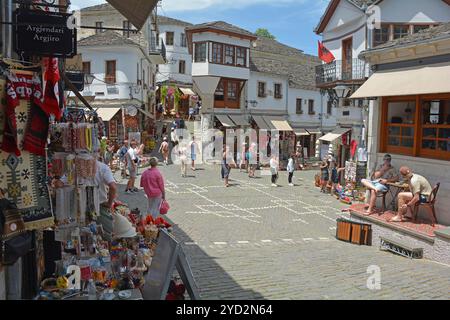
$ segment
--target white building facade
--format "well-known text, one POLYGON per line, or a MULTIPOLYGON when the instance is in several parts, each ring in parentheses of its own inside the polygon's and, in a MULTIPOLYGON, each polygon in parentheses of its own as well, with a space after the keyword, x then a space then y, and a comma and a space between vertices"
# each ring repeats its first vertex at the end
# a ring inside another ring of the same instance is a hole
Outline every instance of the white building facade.
MULTIPOLYGON (((440 183, 436 204, 436 211, 437 222, 450 227, 450 199, 447 195, 450 191, 450 176, 448 168, 450 167, 450 88, 449 84, 450 66, 450 22, 420 34, 414 35, 362 53, 362 57, 375 66, 376 71, 368 81, 354 94, 354 98, 371 98, 369 112, 369 164, 372 169, 382 162, 383 154, 388 153, 392 154, 394 166, 409 166, 414 172, 423 176, 434 186, 440 183)), ((421 217, 430 220, 424 209, 421 217)))
POLYGON ((364 139, 362 127, 367 116, 367 102, 362 100, 351 100, 347 99, 371 74, 370 65, 357 57, 361 52, 392 40, 398 39, 428 27, 445 22, 450 21, 450 5, 448 1, 438 0, 423 1, 419 0, 371 0, 367 1, 357 0, 331 0, 315 31, 317 34, 322 36, 322 41, 325 46, 335 57, 336 61, 318 67, 316 71, 316 83, 318 88, 329 92, 333 102, 338 108, 336 116, 338 126, 345 127, 353 129, 352 137, 361 143, 364 139), (381 29, 370 30, 367 23, 374 20, 381 22, 381 29), (373 16, 369 18, 370 12, 376 12, 373 16))
POLYGON ((93 75, 93 82, 85 87, 82 95, 96 97, 92 104, 95 108, 99 108, 99 115, 107 119, 106 122, 117 121, 117 125, 113 126, 113 138, 124 139, 127 131, 144 130, 154 126, 156 107, 156 81, 157 63, 164 63, 162 53, 150 45, 152 37, 155 37, 157 26, 155 18, 156 14, 152 14, 139 32, 128 31, 136 29, 130 22, 109 4, 103 4, 85 8, 81 10, 81 24, 87 26, 94 26, 98 29, 82 29, 78 36, 79 52, 82 56, 84 74, 93 75), (125 124, 129 112, 137 121, 132 121, 134 128, 126 128, 125 124), (123 29, 121 30, 108 30, 108 28, 123 29), (138 114, 134 115, 137 109, 138 114))
POLYGON ((157 19, 158 29, 156 46, 159 50, 163 45, 165 46, 167 63, 158 66, 158 70, 156 76, 156 81, 159 86, 165 84, 167 85, 172 84, 181 86, 192 87, 192 55, 190 54, 188 49, 185 28, 193 24, 163 16, 158 16, 157 19))
POLYGON ((250 77, 250 50, 251 42, 257 38, 249 32, 223 22, 212 22, 186 28, 190 50, 192 54, 192 74, 194 91, 202 97, 202 112, 206 127, 213 127, 214 115, 223 115, 232 114, 242 116, 245 112, 248 84, 250 77))
POLYGON ((252 115, 282 116, 287 120, 296 137, 295 145, 300 147, 305 158, 311 158, 316 156, 316 142, 322 134, 335 130, 336 124, 331 109, 328 110, 326 104, 328 99, 315 86, 314 77, 315 67, 321 63, 316 57, 305 54, 300 50, 282 44, 274 40, 259 37, 253 44, 250 52, 251 74, 249 83, 248 100, 256 102, 256 108, 250 108, 252 115))
POLYGON ((82 95, 88 97, 95 97, 91 104, 97 111, 99 115, 107 124, 107 132, 111 139, 120 141, 127 138, 127 132, 136 132, 147 129, 147 118, 152 118, 151 102, 154 91, 154 76, 153 66, 147 53, 140 45, 114 31, 108 31, 88 37, 78 42, 79 52, 82 56, 84 73, 92 75, 93 80, 91 84, 86 84, 82 95), (125 119, 128 115, 134 118, 134 125, 127 128, 125 119))

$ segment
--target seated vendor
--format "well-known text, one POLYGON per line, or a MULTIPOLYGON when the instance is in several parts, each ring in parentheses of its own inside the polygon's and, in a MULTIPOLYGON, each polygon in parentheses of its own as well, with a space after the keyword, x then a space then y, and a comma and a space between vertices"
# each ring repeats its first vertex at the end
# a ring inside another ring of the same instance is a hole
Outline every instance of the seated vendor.
POLYGON ((395 168, 391 165, 392 157, 388 154, 386 154, 383 159, 383 164, 381 164, 378 170, 373 173, 370 180, 364 179, 361 181, 362 185, 366 187, 370 191, 370 195, 369 202, 366 206, 367 208, 365 214, 369 215, 373 214, 373 211, 376 204, 377 194, 379 191, 384 193, 388 191, 387 183, 393 183, 399 181, 399 176, 395 168))
POLYGON ((399 222, 404 221, 404 216, 407 212, 409 207, 411 209, 418 203, 425 203, 429 202, 432 191, 431 184, 423 176, 413 173, 411 169, 407 167, 401 167, 400 172, 405 182, 409 183, 410 192, 403 192, 398 195, 398 211, 397 215, 390 220, 390 222, 399 222))

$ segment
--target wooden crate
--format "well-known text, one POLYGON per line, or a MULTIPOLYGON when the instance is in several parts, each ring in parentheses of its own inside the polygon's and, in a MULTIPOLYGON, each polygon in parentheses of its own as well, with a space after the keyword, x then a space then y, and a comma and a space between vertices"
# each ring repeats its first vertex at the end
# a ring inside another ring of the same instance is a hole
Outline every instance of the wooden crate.
POLYGON ((362 245, 371 245, 371 225, 359 223, 341 218, 337 219, 337 223, 336 238, 339 240, 355 244, 362 245))

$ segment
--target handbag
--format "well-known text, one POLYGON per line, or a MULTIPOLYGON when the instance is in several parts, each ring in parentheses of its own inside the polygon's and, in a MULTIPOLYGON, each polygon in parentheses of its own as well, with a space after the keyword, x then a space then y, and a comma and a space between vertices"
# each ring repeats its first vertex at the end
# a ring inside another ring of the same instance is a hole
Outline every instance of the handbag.
POLYGON ((167 201, 166 200, 162 200, 160 208, 160 214, 162 215, 166 215, 168 212, 170 208, 170 207, 167 201))
POLYGON ((25 229, 25 224, 18 209, 15 204, 4 198, 0 200, 0 265, 12 265, 17 262, 18 259, 26 255, 32 247, 32 234, 25 229))

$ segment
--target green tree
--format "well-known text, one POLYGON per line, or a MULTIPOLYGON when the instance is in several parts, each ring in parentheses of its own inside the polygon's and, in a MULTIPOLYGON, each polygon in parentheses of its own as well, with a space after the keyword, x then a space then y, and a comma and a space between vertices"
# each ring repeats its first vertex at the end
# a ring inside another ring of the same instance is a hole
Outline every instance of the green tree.
POLYGON ((277 38, 269 32, 268 29, 264 28, 258 28, 255 33, 257 36, 262 37, 268 38, 274 40, 277 38))

